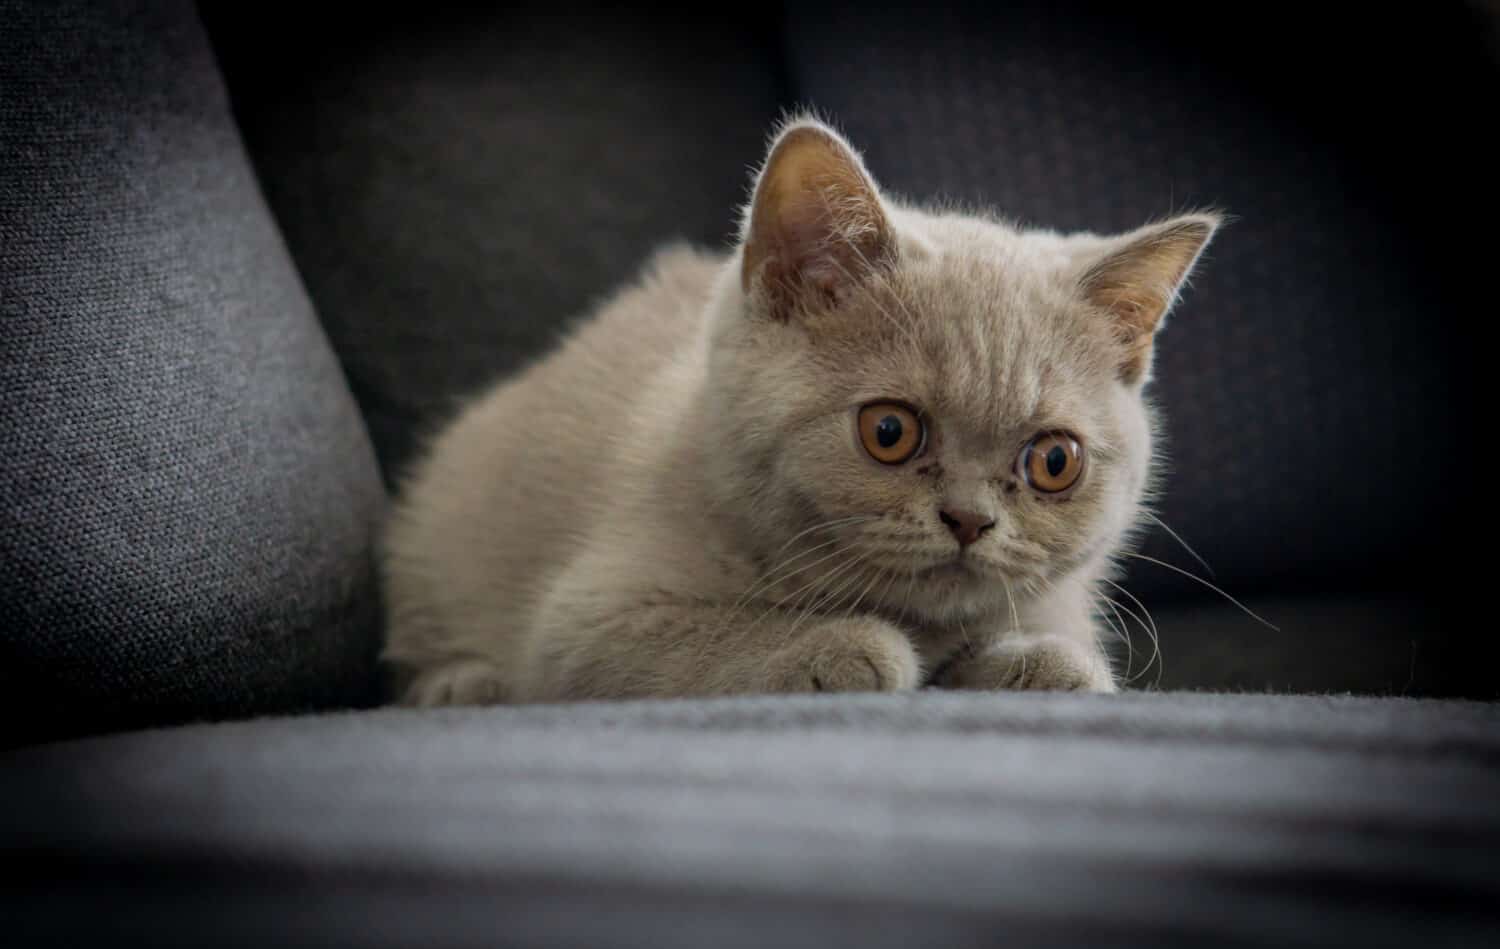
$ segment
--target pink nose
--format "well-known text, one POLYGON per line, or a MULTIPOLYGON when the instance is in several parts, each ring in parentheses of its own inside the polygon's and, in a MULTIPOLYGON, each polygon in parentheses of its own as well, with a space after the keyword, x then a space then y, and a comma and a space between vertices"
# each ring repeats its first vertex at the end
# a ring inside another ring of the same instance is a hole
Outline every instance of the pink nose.
POLYGON ((966 547, 977 541, 984 533, 995 525, 994 519, 975 512, 949 508, 939 510, 939 518, 952 532, 962 547, 966 547))

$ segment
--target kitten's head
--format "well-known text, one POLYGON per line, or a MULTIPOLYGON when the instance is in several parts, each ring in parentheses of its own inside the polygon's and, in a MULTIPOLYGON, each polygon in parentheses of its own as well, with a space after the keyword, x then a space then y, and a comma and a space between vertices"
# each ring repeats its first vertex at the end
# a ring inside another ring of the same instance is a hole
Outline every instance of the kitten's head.
POLYGON ((1190 214, 1114 237, 1021 231, 985 217, 908 209, 882 196, 856 153, 837 134, 817 122, 801 119, 782 128, 771 148, 745 216, 733 285, 721 287, 711 345, 710 404, 715 435, 714 477, 772 568, 789 575, 779 591, 828 596, 824 606, 857 600, 941 619, 995 609, 1007 602, 1103 564, 1138 516, 1152 457, 1150 414, 1141 392, 1150 374, 1153 336, 1220 220, 1211 214, 1190 214))

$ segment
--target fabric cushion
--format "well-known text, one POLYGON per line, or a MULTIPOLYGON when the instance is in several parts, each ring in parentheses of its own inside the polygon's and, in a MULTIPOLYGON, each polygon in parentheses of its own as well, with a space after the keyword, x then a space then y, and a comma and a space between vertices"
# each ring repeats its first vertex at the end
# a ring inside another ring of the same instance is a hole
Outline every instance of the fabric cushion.
POLYGON ((252 176, 201 23, 188 2, 4 2, 0 29, 0 741, 199 717, 272 712, 366 701, 372 697, 377 616, 371 544, 384 499, 366 431, 252 176))
POLYGON ((569 323, 637 272, 658 245, 673 238, 722 247, 735 227, 735 211, 780 101, 770 23, 745 23, 680 9, 671 17, 596 10, 564 18, 550 4, 504 4, 475 9, 440 3, 362 9, 358 17, 302 21, 294 32, 253 5, 217 4, 207 11, 247 141, 288 241, 361 406, 388 477, 396 478, 426 436, 454 413, 458 401, 553 347, 569 323))
POLYGON ((1500 885, 1492 857, 1500 834, 1500 706, 1456 702, 1200 695, 924 694, 346 714, 197 727, 88 740, 0 755, 0 849, 24 869, 0 895, 8 945, 118 943, 195 946, 830 946, 1488 945, 1500 935, 1500 885))

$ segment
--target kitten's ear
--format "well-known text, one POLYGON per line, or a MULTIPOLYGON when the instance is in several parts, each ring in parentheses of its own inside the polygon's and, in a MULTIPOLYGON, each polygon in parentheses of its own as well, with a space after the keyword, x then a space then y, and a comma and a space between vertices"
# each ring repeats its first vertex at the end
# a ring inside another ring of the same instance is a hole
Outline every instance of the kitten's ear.
POLYGON ((835 132, 818 122, 803 120, 785 127, 776 138, 756 183, 743 234, 742 287, 754 302, 767 308, 774 318, 786 320, 801 307, 835 305, 874 269, 888 265, 895 257, 896 241, 876 187, 853 149, 835 132))
POLYGON ((1121 378, 1129 384, 1143 380, 1149 371, 1153 339, 1198 258, 1223 221, 1216 213, 1195 213, 1148 226, 1110 241, 1102 255, 1095 255, 1079 280, 1084 299, 1107 313, 1125 350, 1120 367, 1121 378))

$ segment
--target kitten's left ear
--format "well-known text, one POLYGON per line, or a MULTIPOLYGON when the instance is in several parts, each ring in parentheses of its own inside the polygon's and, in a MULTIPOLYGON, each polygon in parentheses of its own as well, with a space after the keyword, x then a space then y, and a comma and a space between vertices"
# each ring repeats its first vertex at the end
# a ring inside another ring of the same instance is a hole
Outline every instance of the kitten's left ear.
POLYGON ((1198 258, 1224 220, 1213 213, 1195 213, 1132 231, 1110 242, 1103 255, 1095 258, 1086 268, 1079 282, 1085 300, 1107 313, 1125 350, 1120 366, 1120 376, 1127 384, 1142 381, 1149 371, 1153 340, 1198 258))
POLYGON ((847 293, 895 257, 895 237, 877 189, 854 150, 832 129, 815 120, 803 119, 787 124, 778 134, 758 179, 743 230, 742 287, 776 319, 786 320, 806 308, 838 304, 847 293))

